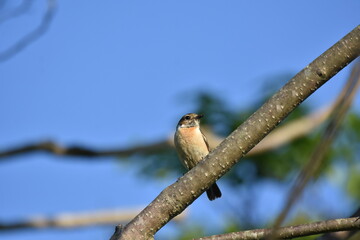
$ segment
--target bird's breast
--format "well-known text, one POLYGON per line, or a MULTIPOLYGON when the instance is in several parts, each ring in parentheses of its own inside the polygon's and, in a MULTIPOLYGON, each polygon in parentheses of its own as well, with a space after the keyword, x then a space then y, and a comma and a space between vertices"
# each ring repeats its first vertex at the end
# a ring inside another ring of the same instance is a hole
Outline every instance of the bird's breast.
POLYGON ((206 145, 201 132, 200 133, 200 129, 197 127, 193 127, 189 128, 180 128, 178 131, 178 136, 180 139, 181 140, 188 145, 194 145, 198 146, 198 145, 206 147, 206 145))
MULTIPOLYGON (((203 136, 199 128, 200 127, 192 127, 190 128, 179 128, 176 133, 175 136, 175 141, 176 147, 180 157, 184 160, 187 159, 193 163, 188 165, 192 165, 193 165, 198 162, 209 153, 208 150, 207 146, 203 138, 203 136)), ((194 167, 192 166, 189 168, 194 167)))

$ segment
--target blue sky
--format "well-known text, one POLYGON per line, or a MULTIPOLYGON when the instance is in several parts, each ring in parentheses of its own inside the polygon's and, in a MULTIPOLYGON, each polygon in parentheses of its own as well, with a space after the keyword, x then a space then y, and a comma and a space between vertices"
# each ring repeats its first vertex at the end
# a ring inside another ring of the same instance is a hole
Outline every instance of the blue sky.
MULTIPOLYGON (((160 1, 80 1, 59 1, 55 18, 47 33, 8 61, 0 63, 0 150, 27 142, 52 139, 66 145, 78 143, 96 147, 128 146, 141 142, 149 142, 166 137, 171 134, 178 120, 184 113, 191 112, 194 106, 192 97, 198 90, 207 90, 222 96, 234 108, 244 107, 259 98, 261 86, 269 81, 269 77, 286 73, 295 74, 360 23, 360 2, 356 0, 342 1, 325 0, 311 1, 160 1)), ((102 209, 135 207, 147 205, 164 187, 173 182, 153 182, 137 177, 135 170, 104 157, 94 164, 74 159, 62 160, 58 157, 45 154, 32 154, 13 157, 0 164, 0 220, 23 218, 34 215, 102 209)), ((0 53, 39 24, 47 2, 38 0, 25 15, 0 24, 0 53)), ((19 233, 0 233, 0 239, 90 239, 107 239, 113 228, 97 228, 65 231, 26 231, 19 233)), ((313 96, 307 102, 315 108, 325 105, 336 96, 349 72, 349 68, 343 70, 313 96)), ((0 13, 6 12, 21 1, 6 1, 0 13)), ((215 208, 225 202, 214 202, 210 208, 211 214, 217 216, 215 208)), ((209 205, 205 198, 200 198, 195 204, 209 205)), ((354 107, 359 109, 359 97, 354 107)))

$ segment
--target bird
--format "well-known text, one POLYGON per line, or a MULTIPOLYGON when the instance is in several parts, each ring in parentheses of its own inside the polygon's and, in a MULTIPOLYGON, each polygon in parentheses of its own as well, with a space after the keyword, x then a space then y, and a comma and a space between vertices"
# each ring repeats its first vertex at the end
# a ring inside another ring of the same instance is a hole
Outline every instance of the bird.
MULTIPOLYGON (((189 170, 196 166, 205 156, 207 156, 210 150, 209 145, 206 138, 203 134, 200 129, 200 120, 204 115, 193 113, 188 113, 181 118, 178 123, 176 129, 174 136, 174 141, 177 152, 180 160, 187 170, 189 170)), ((220 198, 222 194, 217 184, 215 183, 206 190, 207 196, 210 201, 220 198)))

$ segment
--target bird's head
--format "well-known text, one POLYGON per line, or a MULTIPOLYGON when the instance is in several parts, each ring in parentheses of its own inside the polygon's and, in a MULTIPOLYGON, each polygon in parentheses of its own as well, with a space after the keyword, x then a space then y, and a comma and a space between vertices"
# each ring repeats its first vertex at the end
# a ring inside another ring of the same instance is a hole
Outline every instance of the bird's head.
POLYGON ((185 115, 180 119, 180 120, 177 126, 179 127, 177 128, 186 128, 195 127, 200 125, 200 120, 203 116, 204 115, 193 113, 189 113, 185 115))

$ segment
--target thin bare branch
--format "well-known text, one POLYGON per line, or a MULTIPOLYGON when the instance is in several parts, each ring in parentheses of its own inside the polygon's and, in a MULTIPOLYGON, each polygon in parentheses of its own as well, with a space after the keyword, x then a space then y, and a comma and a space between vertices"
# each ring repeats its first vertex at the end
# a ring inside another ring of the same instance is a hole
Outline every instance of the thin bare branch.
MULTIPOLYGON (((85 227, 97 225, 114 225, 119 223, 124 223, 128 222, 136 216, 141 210, 141 207, 136 209, 125 209, 127 210, 116 209, 99 211, 82 213, 65 213, 50 217, 42 216, 33 217, 27 220, 8 223, 0 222, 0 231, 5 231, 23 229, 34 229, 57 228, 72 228, 85 227)), ((179 215, 173 220, 178 221, 182 221, 186 216, 186 212, 183 214, 179 215)))
MULTIPOLYGON (((291 226, 279 228, 277 232, 277 239, 290 239, 307 236, 325 233, 330 232, 345 231, 352 230, 360 230, 360 221, 356 221, 357 218, 344 218, 342 219, 338 219, 323 221, 291 226)), ((272 233, 272 229, 256 229, 254 230, 250 230, 225 234, 217 235, 206 237, 199 238, 198 240, 258 240, 265 239, 272 233)))
MULTIPOLYGON (((316 239, 319 240, 344 240, 348 239, 354 235, 359 232, 359 229, 354 229, 356 230, 350 230, 338 232, 330 232, 323 235, 316 239)), ((360 221, 360 217, 359 219, 360 213, 360 206, 351 216, 351 218, 355 218, 357 220, 355 221, 360 221)))
POLYGON ((0 159, 8 157, 15 155, 28 153, 38 151, 42 151, 57 155, 66 156, 78 156, 85 157, 84 160, 88 161, 94 157, 107 156, 112 156, 127 157, 132 155, 136 153, 139 154, 150 154, 158 152, 160 150, 169 149, 171 144, 167 141, 160 141, 155 143, 149 144, 140 145, 128 148, 122 149, 98 150, 86 147, 80 146, 76 146, 64 147, 54 142, 50 141, 45 141, 33 144, 29 144, 4 151, 0 153, 0 159))
POLYGON ((23 37, 17 42, 2 52, 0 52, 0 62, 3 62, 9 59, 17 54, 26 47, 33 42, 43 35, 48 29, 54 17, 56 8, 56 0, 47 0, 47 9, 43 17, 39 26, 35 29, 23 37))

